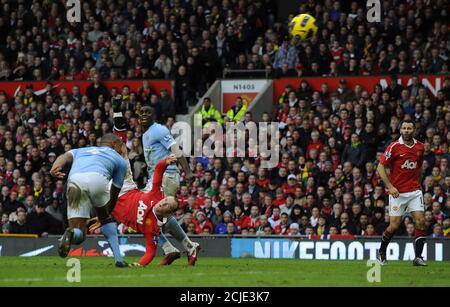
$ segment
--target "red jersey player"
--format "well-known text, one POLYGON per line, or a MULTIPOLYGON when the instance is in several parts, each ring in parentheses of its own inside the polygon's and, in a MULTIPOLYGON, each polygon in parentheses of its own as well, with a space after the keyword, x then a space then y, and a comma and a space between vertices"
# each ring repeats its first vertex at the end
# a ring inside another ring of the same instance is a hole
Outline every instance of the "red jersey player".
POLYGON ((381 157, 377 170, 381 178, 389 190, 389 216, 390 220, 389 225, 383 233, 381 245, 377 258, 381 265, 386 262, 386 250, 389 243, 394 234, 400 225, 402 216, 405 212, 411 212, 414 218, 416 227, 415 238, 415 258, 413 262, 414 266, 426 266, 426 262, 422 259, 422 253, 425 242, 425 226, 423 196, 420 183, 420 172, 423 160, 424 144, 413 138, 415 128, 414 123, 410 120, 405 120, 401 123, 400 130, 401 137, 387 147, 385 152, 381 157), (387 175, 385 168, 390 168, 390 176, 387 175))
MULTIPOLYGON (((161 227, 166 221, 168 216, 173 215, 178 208, 178 203, 173 196, 164 197, 163 193, 161 189, 163 175, 168 165, 175 162, 178 159, 173 155, 169 155, 166 160, 159 161, 155 168, 152 189, 150 192, 143 192, 137 189, 132 189, 120 196, 114 209, 112 216, 118 221, 144 235, 146 242, 146 251, 142 258, 131 266, 146 266, 152 261, 155 255, 157 247, 155 243, 155 239, 159 235, 161 227)), ((89 228, 91 231, 100 226, 98 222, 89 228)))

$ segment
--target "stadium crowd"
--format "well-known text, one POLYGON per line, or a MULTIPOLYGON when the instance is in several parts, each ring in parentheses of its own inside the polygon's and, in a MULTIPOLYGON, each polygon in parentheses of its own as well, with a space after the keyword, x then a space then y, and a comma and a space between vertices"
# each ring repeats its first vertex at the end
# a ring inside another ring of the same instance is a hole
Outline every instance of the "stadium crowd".
MULTIPOLYGON (((426 151, 422 177, 428 234, 435 237, 450 236, 450 171, 449 167, 450 123, 450 78, 446 78, 435 98, 427 91, 416 74, 411 85, 402 87, 396 83, 396 75, 433 73, 448 74, 450 44, 446 1, 384 1, 382 23, 367 23, 364 10, 365 1, 308 1, 299 7, 299 12, 308 11, 317 18, 320 30, 316 38, 304 44, 289 40, 286 24, 276 20, 276 2, 271 0, 175 1, 103 1, 83 2, 82 23, 68 24, 64 18, 64 1, 0 0, 3 10, 0 16, 0 80, 47 80, 51 90, 51 80, 91 80, 92 84, 83 94, 76 85, 72 90, 60 89, 36 95, 31 85, 11 98, 0 91, 0 206, 2 233, 33 233, 42 236, 61 233, 66 222, 64 183, 49 176, 50 166, 58 155, 72 148, 95 145, 99 137, 112 130, 112 110, 118 93, 124 102, 130 131, 127 142, 135 178, 141 186, 145 180, 145 166, 141 144, 142 128, 136 119, 143 104, 152 105, 168 128, 173 125, 175 114, 185 113, 189 104, 194 104, 226 67, 249 70, 268 69, 273 77, 329 76, 387 74, 393 77, 388 88, 365 89, 363 84, 350 89, 343 79, 335 92, 324 83, 319 91, 313 91, 305 80, 296 88, 289 86, 274 103, 274 114, 264 114, 262 121, 280 121, 280 161, 276 168, 267 170, 259 167, 261 158, 189 159, 197 179, 188 185, 183 181, 178 196, 180 209, 175 216, 188 234, 211 234, 380 235, 388 223, 386 192, 375 171, 378 159, 388 144, 399 136, 399 122, 410 117, 417 123, 417 139, 425 143, 426 151), (126 87, 107 91, 102 79, 175 79, 174 98, 164 91, 159 95, 154 94, 144 80, 140 91, 132 92, 126 87)), ((414 226, 407 216, 399 235, 414 236, 414 226)), ((241 112, 238 119, 239 106, 229 120, 251 121, 252 114, 241 112)), ((214 114, 214 119, 226 120, 230 115, 214 114)), ((121 232, 133 232, 120 226, 121 232)))

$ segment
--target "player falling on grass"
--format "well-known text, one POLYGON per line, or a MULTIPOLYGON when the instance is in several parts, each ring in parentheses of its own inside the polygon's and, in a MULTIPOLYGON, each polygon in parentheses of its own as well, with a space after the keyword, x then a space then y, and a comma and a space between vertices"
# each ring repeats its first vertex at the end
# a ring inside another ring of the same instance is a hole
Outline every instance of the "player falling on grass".
POLYGON ((117 267, 128 267, 127 263, 123 261, 120 252, 116 226, 108 212, 112 212, 116 204, 119 193, 123 185, 125 174, 127 170, 127 164, 121 155, 124 145, 121 138, 109 132, 101 138, 100 147, 89 147, 71 150, 60 156, 55 161, 50 172, 52 176, 61 179, 65 179, 64 167, 72 163, 67 182, 67 196, 68 206, 67 211, 69 224, 60 241, 58 250, 60 257, 67 257, 72 244, 80 244, 85 240, 87 221, 90 217, 90 211, 93 206, 101 224, 101 230, 111 247, 117 267), (110 188, 110 180, 112 180, 112 184, 110 188))
POLYGON ((414 123, 410 120, 405 120, 401 123, 400 130, 401 137, 396 141, 390 144, 381 158, 377 170, 386 186, 389 190, 389 225, 383 234, 381 244, 377 258, 381 264, 385 264, 387 247, 394 234, 400 226, 402 215, 406 212, 411 212, 415 221, 415 258, 412 265, 419 266, 427 266, 426 262, 422 259, 422 253, 425 242, 425 226, 423 196, 420 183, 420 172, 423 160, 424 144, 413 138, 415 130, 414 123), (388 177, 385 168, 389 168, 390 172, 388 177))
MULTIPOLYGON (((123 187, 112 215, 116 220, 144 235, 146 243, 146 251, 142 258, 136 263, 131 266, 146 266, 153 260, 156 250, 155 238, 159 235, 161 227, 167 222, 168 217, 172 216, 178 208, 178 203, 173 196, 164 197, 161 188, 164 173, 167 167, 178 159, 173 155, 169 155, 166 160, 162 160, 156 165, 152 185, 152 190, 148 192, 143 192, 139 190, 133 180, 130 167, 128 168, 123 187)), ((101 225, 97 222, 90 226, 89 230, 93 231, 101 225)), ((127 157, 127 151, 125 147, 121 155, 127 157)))
MULTIPOLYGON (((155 167, 158 162, 167 158, 170 153, 173 153, 184 170, 186 179, 191 179, 193 174, 189 167, 188 163, 169 131, 165 126, 159 124, 154 121, 154 108, 147 106, 142 106, 139 120, 145 131, 143 138, 143 146, 145 158, 148 167, 149 175, 149 179, 145 191, 151 191, 155 167)), ((189 265, 194 265, 196 261, 200 247, 198 243, 191 241, 173 216, 169 216, 159 236, 158 245, 161 246, 164 252, 164 257, 159 264, 162 265, 170 265, 172 262, 180 257, 180 251, 171 244, 164 235, 163 232, 169 232, 178 241, 182 244, 187 253, 189 265)), ((162 188, 164 196, 175 196, 180 184, 180 177, 177 165, 173 164, 168 166, 163 176, 162 183, 162 188)), ((114 117, 114 132, 124 138, 126 137, 126 123, 122 113, 120 103, 113 103, 114 117)))

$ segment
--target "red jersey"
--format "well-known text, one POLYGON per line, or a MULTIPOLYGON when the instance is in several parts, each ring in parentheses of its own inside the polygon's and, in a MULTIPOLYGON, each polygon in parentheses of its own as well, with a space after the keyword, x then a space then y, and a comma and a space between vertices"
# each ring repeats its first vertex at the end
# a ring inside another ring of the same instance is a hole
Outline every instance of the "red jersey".
POLYGON ((401 136, 398 140, 390 144, 386 149, 385 153, 381 156, 380 163, 390 169, 390 180, 394 187, 401 193, 413 192, 420 189, 420 172, 423 160, 424 148, 424 144, 414 139, 413 138, 414 144, 410 147, 405 144, 401 136))
POLYGON ((165 171, 168 165, 164 159, 158 162, 155 168, 152 189, 150 192, 142 192, 138 189, 132 190, 119 197, 113 212, 112 215, 116 220, 125 225, 132 228, 138 232, 144 234, 146 241, 146 251, 143 257, 139 260, 139 264, 145 266, 153 260, 156 250, 155 237, 159 235, 161 225, 163 225, 163 222, 159 221, 154 213, 153 208, 164 196, 161 190, 162 178, 165 171))

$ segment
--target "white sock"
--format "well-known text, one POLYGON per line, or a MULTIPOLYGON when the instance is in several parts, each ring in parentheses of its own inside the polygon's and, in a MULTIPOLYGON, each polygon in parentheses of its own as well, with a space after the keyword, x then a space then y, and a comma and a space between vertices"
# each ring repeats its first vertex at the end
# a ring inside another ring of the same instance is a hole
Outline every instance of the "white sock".
POLYGON ((187 236, 183 239, 182 244, 186 251, 190 252, 199 244, 192 241, 191 241, 187 236))
POLYGON ((164 252, 164 254, 166 254, 174 252, 179 252, 179 250, 172 245, 169 241, 166 241, 162 246, 162 248, 164 252))

